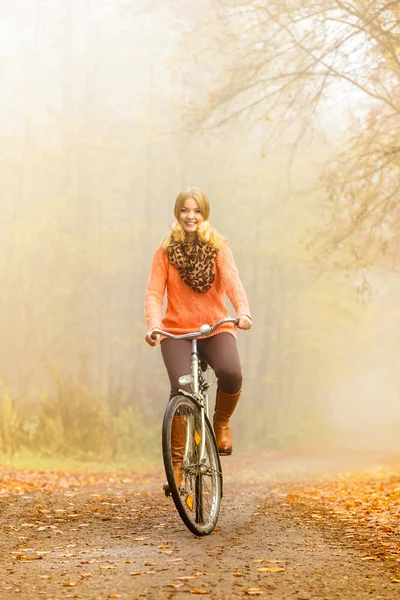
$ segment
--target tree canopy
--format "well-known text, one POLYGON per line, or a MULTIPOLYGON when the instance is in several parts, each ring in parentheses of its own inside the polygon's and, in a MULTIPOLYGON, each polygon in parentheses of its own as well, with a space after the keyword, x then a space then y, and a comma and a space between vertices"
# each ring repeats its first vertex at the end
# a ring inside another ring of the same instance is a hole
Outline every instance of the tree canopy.
POLYGON ((271 135, 267 142, 292 128, 293 146, 298 146, 328 118, 337 123, 332 141, 337 149, 329 157, 320 183, 327 191, 330 234, 327 241, 325 234, 322 246, 324 254, 346 248, 346 262, 356 267, 374 263, 386 255, 396 261, 398 251, 400 162, 400 3, 381 0, 269 0, 218 0, 213 3, 224 35, 219 35, 220 51, 231 57, 224 79, 216 82, 209 97, 210 115, 205 120, 208 126, 212 126, 243 115, 271 120, 271 135))

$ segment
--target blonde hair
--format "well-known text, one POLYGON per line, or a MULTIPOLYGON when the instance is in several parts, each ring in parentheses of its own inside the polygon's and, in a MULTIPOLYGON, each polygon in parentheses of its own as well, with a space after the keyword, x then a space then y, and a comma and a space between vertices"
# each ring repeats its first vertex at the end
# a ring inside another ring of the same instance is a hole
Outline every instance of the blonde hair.
POLYGON ((186 237, 185 231, 179 223, 179 216, 186 200, 193 198, 197 203, 204 221, 197 227, 197 236, 200 241, 206 242, 212 246, 219 249, 223 243, 228 240, 219 234, 209 223, 208 218, 210 214, 210 202, 205 192, 197 187, 192 187, 186 189, 179 193, 176 199, 174 209, 174 213, 176 220, 171 226, 171 231, 161 244, 165 252, 172 243, 181 243, 185 241, 186 237))

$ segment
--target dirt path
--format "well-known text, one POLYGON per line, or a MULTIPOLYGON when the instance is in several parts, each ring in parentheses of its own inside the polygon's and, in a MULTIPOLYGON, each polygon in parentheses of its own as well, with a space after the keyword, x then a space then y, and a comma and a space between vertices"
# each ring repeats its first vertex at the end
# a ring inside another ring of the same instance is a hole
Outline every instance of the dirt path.
POLYGON ((365 561, 365 550, 327 525, 307 518, 303 508, 296 508, 286 502, 286 489, 292 481, 301 481, 307 474, 325 471, 331 466, 325 462, 318 464, 305 460, 265 457, 255 466, 253 460, 233 457, 224 460, 225 492, 218 529, 207 538, 195 538, 181 523, 171 501, 161 494, 162 470, 134 477, 116 475, 90 478, 86 475, 57 480, 57 485, 6 494, 0 500, 1 539, 0 570, 0 599, 92 599, 115 598, 178 599, 202 594, 210 598, 224 600, 260 595, 278 599, 356 599, 394 600, 400 597, 400 584, 394 581, 400 574, 383 560, 365 561))

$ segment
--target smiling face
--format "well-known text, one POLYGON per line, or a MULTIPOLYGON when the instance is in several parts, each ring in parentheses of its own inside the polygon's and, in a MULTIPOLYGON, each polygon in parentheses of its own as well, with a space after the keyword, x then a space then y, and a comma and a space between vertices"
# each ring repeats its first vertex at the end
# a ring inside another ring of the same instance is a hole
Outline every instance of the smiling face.
POLYGON ((179 214, 178 222, 182 227, 186 234, 187 241, 192 241, 195 239, 197 230, 199 225, 204 221, 204 218, 199 207, 198 202, 194 198, 190 197, 184 201, 181 210, 179 214))

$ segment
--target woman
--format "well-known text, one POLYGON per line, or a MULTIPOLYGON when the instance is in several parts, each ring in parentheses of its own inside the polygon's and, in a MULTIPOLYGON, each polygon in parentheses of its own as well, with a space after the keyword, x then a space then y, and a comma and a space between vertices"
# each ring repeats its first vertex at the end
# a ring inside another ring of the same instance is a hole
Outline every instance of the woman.
MULTIPOLYGON (((145 313, 149 330, 144 339, 151 347, 160 342, 160 335, 153 341, 151 334, 153 329, 158 328, 176 335, 198 331, 203 323, 213 324, 229 315, 224 300, 224 293, 228 296, 239 318, 238 328, 249 329, 252 323, 248 301, 231 252, 225 239, 216 232, 209 224, 210 205, 206 194, 198 188, 193 187, 183 191, 177 196, 174 209, 176 220, 173 224, 171 232, 154 254, 145 300, 145 313), (162 318, 162 306, 166 290, 168 302, 164 318, 162 318)), ((225 324, 208 337, 198 339, 199 354, 206 360, 216 373, 218 385, 213 423, 220 455, 229 455, 232 451, 232 441, 229 428, 229 420, 235 409, 242 389, 242 375, 236 343, 235 327, 231 324, 225 324)), ((179 387, 178 377, 190 371, 191 341, 162 338, 161 351, 171 384, 171 398, 177 395, 179 387)), ((172 429, 172 445, 175 475, 179 488, 182 428, 177 422, 172 429)))

